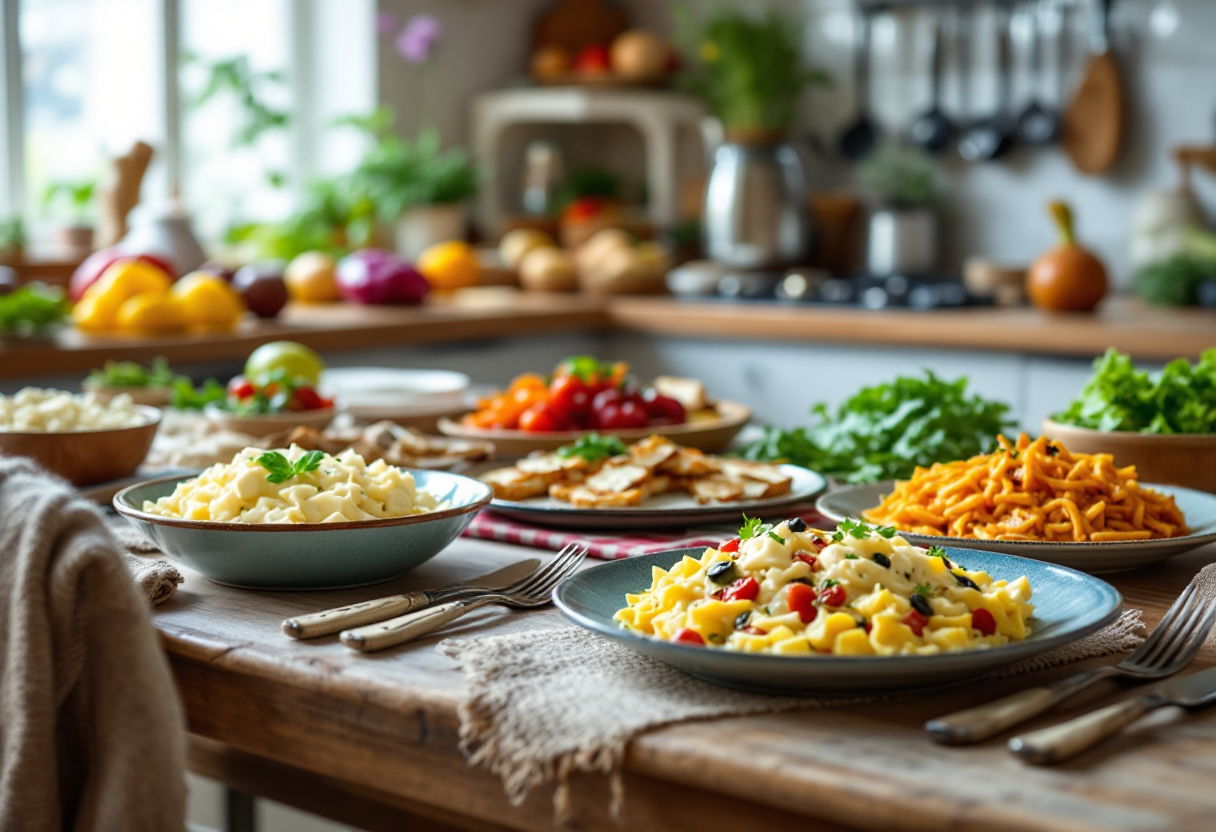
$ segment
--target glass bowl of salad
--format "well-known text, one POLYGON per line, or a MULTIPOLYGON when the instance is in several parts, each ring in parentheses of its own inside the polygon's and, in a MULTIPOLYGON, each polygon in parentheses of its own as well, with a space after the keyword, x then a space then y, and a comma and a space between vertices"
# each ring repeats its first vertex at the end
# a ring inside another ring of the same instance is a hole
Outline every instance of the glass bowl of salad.
POLYGON ((225 399, 207 404, 204 412, 220 428, 259 437, 301 426, 322 429, 332 421, 337 411, 334 399, 322 395, 310 379, 292 375, 282 368, 253 379, 240 374, 228 382, 225 399))

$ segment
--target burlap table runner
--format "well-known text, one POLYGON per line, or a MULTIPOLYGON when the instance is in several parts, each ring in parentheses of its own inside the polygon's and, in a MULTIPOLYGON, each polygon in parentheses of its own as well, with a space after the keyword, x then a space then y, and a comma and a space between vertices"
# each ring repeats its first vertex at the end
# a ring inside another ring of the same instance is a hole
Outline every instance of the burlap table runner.
MULTIPOLYGON (((835 707, 911 695, 807 698, 756 694, 711 685, 578 627, 560 627, 478 639, 444 640, 436 649, 460 663, 468 683, 468 693, 460 708, 462 746, 472 765, 482 765, 499 775, 512 802, 518 805, 532 788, 557 779, 555 802, 559 818, 566 808, 566 780, 575 771, 601 772, 612 777, 614 813, 620 805, 621 791, 619 772, 627 743, 642 731, 682 721, 835 707)), ((1140 610, 1129 609, 1113 624, 1080 641, 990 674, 987 678, 1006 678, 1090 658, 1131 651, 1143 640, 1140 610)))

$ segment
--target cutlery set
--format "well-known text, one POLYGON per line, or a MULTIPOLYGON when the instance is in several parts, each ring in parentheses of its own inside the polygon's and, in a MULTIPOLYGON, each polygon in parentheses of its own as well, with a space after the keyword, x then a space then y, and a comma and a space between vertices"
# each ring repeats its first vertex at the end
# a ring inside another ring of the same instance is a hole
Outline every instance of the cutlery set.
POLYGON ((551 603, 552 590, 564 579, 577 570, 588 552, 585 548, 571 544, 563 549, 545 566, 538 568, 539 560, 533 559, 514 564, 464 584, 391 596, 287 619, 282 624, 283 633, 298 639, 309 639, 337 633, 342 644, 359 652, 373 652, 410 641, 435 630, 480 607, 493 604, 516 609, 538 608, 551 603))
MULTIPOLYGON (((933 739, 943 744, 960 745, 979 742, 1027 721, 1104 678, 1123 678, 1144 681, 1170 677, 1185 668, 1203 645, 1216 619, 1216 601, 1210 600, 1192 583, 1167 611, 1151 635, 1138 648, 1119 664, 1081 672, 1049 685, 1032 688, 988 704, 929 721, 924 727, 933 739)), ((1151 692, 1045 729, 1013 737, 1008 743, 1009 751, 1027 762, 1040 765, 1061 762, 1087 750, 1154 709, 1170 704, 1196 708, 1216 700, 1216 669, 1209 669, 1166 683, 1151 692)))

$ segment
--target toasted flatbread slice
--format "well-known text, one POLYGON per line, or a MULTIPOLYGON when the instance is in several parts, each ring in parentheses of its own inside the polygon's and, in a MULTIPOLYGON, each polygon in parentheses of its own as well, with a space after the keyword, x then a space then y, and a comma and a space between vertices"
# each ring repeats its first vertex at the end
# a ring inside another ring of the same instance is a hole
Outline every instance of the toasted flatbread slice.
POLYGON ((697 477, 709 475, 720 470, 720 464, 716 458, 707 456, 699 450, 691 448, 679 447, 678 452, 658 466, 659 471, 682 477, 697 477))
POLYGON ((707 398, 704 384, 699 380, 681 377, 669 376, 659 376, 653 380, 653 386, 659 394, 679 401, 688 413, 704 409, 707 405, 707 398))
POLYGON ((615 493, 604 493, 591 490, 584 485, 565 483, 557 483, 550 488, 550 496, 571 503, 578 508, 608 508, 631 507, 640 505, 647 495, 646 489, 635 488, 615 493))
POLYGON ((743 478, 738 478, 744 492, 740 499, 745 500, 758 500, 773 496, 769 494, 770 485, 759 480, 755 480, 743 478))
POLYGON ((649 469, 640 465, 628 464, 606 465, 597 473, 586 478, 584 485, 592 491, 608 494, 616 494, 639 488, 649 480, 651 475, 649 469))
POLYGON ((730 477, 720 474, 714 474, 709 476, 693 480, 689 485, 689 489, 694 498, 700 503, 721 502, 729 502, 739 500, 744 494, 744 480, 730 477))
POLYGON ((678 453, 679 448, 676 444, 665 438, 657 435, 652 435, 646 439, 629 446, 629 455, 633 463, 647 468, 654 469, 658 467, 678 453))
POLYGON ((646 489, 649 494, 654 495, 666 493, 673 490, 679 490, 678 487, 673 488, 673 477, 663 474, 655 474, 650 477, 646 484, 646 489))
POLYGON ((548 492, 550 486, 561 479, 561 471, 544 474, 533 474, 514 468, 503 468, 490 471, 481 476, 481 480, 491 486, 497 499, 512 501, 518 501, 544 495, 548 492))
POLYGON ((556 473, 561 474, 568 471, 580 470, 587 467, 588 462, 579 456, 562 457, 554 453, 526 457, 516 462, 516 468, 526 473, 543 475, 556 473))
POLYGON ((780 496, 789 492, 792 484, 792 478, 781 471, 776 465, 741 460, 730 459, 722 461, 722 471, 727 475, 764 483, 767 489, 759 496, 763 498, 780 496))

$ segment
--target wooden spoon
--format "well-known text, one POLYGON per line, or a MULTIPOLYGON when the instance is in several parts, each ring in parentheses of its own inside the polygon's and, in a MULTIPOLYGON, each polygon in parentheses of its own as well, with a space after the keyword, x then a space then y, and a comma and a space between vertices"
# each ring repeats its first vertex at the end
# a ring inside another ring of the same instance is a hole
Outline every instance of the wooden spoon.
POLYGON ((1109 41, 1109 13, 1112 0, 1100 0, 1097 5, 1097 19, 1092 39, 1090 60, 1080 85, 1064 113, 1062 138, 1064 148, 1078 170, 1091 175, 1104 173, 1114 165, 1122 142, 1126 107, 1125 93, 1119 71, 1109 41))

